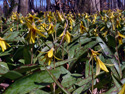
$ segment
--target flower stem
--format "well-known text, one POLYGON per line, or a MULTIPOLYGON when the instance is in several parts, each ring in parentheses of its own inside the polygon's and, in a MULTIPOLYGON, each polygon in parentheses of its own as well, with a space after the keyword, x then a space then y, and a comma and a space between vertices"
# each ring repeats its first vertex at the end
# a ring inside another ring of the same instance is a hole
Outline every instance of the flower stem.
POLYGON ((92 94, 93 94, 94 86, 93 88, 94 82, 93 71, 93 57, 92 59, 92 94))

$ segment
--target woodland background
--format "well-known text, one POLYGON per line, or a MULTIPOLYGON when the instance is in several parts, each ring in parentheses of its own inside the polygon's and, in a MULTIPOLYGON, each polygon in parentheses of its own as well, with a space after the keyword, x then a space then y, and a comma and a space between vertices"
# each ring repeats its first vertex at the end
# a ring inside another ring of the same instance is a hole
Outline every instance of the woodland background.
POLYGON ((1 1, 0 6, 0 14, 3 14, 3 12, 5 16, 8 16, 12 11, 14 12, 23 13, 21 14, 25 15, 32 10, 36 11, 34 12, 45 11, 51 11, 49 10, 53 11, 58 10, 68 13, 69 11, 77 13, 81 13, 86 12, 90 14, 95 13, 93 12, 100 11, 106 9, 125 9, 125 0, 0 0, 1 1))

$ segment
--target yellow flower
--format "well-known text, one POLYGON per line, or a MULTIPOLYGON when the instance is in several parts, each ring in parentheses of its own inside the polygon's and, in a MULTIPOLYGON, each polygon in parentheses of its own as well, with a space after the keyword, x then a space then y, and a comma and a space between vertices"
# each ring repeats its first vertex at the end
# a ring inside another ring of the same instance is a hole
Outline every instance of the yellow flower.
POLYGON ((75 25, 75 21, 70 17, 68 19, 70 23, 70 30, 72 30, 74 25, 75 25))
POLYGON ((35 22, 34 21, 34 19, 39 19, 38 16, 37 18, 35 14, 33 15, 29 13, 28 15, 29 16, 25 18, 31 23, 35 22))
POLYGON ((118 34, 116 37, 117 38, 118 37, 119 44, 120 44, 124 43, 122 42, 122 38, 125 38, 125 35, 122 35, 119 31, 118 34))
POLYGON ((64 37, 63 41, 64 40, 66 40, 68 44, 69 43, 71 42, 71 35, 68 31, 67 29, 65 36, 64 33, 64 32, 58 37, 62 39, 63 35, 64 37))
POLYGON ((40 32, 44 32, 45 31, 38 30, 35 25, 35 23, 32 23, 32 25, 27 21, 26 23, 29 29, 29 32, 26 38, 27 39, 29 39, 29 42, 30 44, 35 43, 35 38, 37 37, 37 33, 38 34, 41 36, 46 38, 47 37, 40 32))
POLYGON ((94 25, 95 23, 97 18, 97 14, 94 14, 93 23, 94 25))
POLYGON ((104 26, 99 30, 102 31, 105 29, 105 26, 104 26))
POLYGON ((11 33, 13 30, 13 28, 10 28, 11 33))
POLYGON ((107 31, 102 34, 104 37, 107 35, 108 31, 107 31))
POLYGON ((55 32, 53 24, 51 23, 48 30, 48 34, 51 34, 55 32))
POLYGON ((89 18, 88 13, 85 14, 85 15, 86 20, 87 19, 89 18))
POLYGON ((84 26, 82 21, 81 20, 80 29, 80 33, 82 33, 82 34, 86 32, 87 32, 87 28, 85 27, 84 26))
POLYGON ((63 22, 64 20, 64 19, 60 13, 59 10, 57 13, 59 18, 60 19, 58 20, 63 22))
POLYGON ((97 55, 99 55, 98 51, 95 51, 91 49, 92 55, 92 56, 96 62, 96 75, 99 75, 100 73, 100 69, 101 69, 106 72, 109 72, 107 68, 103 62, 101 61, 97 55))
POLYGON ((52 57, 53 59, 53 54, 54 48, 51 48, 47 53, 41 60, 41 61, 46 58, 45 64, 46 63, 48 63, 49 66, 51 63, 52 57))
POLYGON ((94 29, 94 35, 97 37, 98 36, 97 31, 97 29, 94 29))
POLYGON ((110 17, 110 19, 112 19, 116 16, 114 16, 114 12, 111 12, 110 17))
POLYGON ((118 94, 125 94, 125 82, 122 88, 118 94))
POLYGON ((41 62, 44 58, 45 60, 46 58, 45 63, 49 63, 47 64, 50 65, 53 58, 54 57, 57 59, 58 60, 62 60, 60 59, 55 56, 54 55, 53 52, 54 52, 54 48, 51 48, 41 60, 41 62))
POLYGON ((7 43, 6 43, 4 39, 0 37, 0 45, 3 52, 7 49, 7 46, 12 47, 7 43))
POLYGON ((121 27, 120 20, 118 18, 116 21, 116 26, 117 28, 121 27))
POLYGON ((48 19, 49 24, 51 22, 53 17, 49 15, 48 16, 47 15, 48 19))
POLYGON ((20 19, 20 23, 23 24, 24 23, 22 19, 20 19))
POLYGON ((18 20, 18 16, 17 12, 13 12, 11 18, 13 20, 18 20))
POLYGON ((99 75, 100 73, 100 67, 103 71, 108 72, 109 72, 107 68, 103 62, 98 58, 100 57, 96 57, 96 60, 95 60, 97 64, 96 65, 96 75, 99 75))

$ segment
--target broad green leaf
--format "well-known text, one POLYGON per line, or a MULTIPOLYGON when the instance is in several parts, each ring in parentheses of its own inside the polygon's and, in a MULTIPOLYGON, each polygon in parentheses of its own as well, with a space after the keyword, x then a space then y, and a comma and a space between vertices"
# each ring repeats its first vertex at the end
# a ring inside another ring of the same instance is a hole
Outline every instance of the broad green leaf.
POLYGON ((79 94, 87 92, 85 91, 89 89, 90 89, 91 85, 91 82, 89 82, 84 85, 80 87, 73 92, 73 94, 79 94))
MULTIPOLYGON (((114 57, 111 59, 110 58, 110 63, 111 61, 112 65, 113 63, 117 71, 116 73, 115 71, 112 66, 111 69, 113 73, 113 75, 115 75, 118 79, 120 75, 120 77, 122 77, 121 73, 122 74, 119 67, 118 63, 114 57), (114 70, 114 71, 113 72, 113 70, 114 70), (118 72, 118 73, 117 74, 117 72, 118 72)), ((99 43, 103 51, 107 56, 108 53, 109 56, 113 56, 113 54, 109 48, 100 37, 97 37, 97 41, 102 42, 100 43, 99 43)))
MULTIPOLYGON (((26 46, 23 50, 23 55, 25 62, 25 64, 30 64, 31 62, 31 54, 34 54, 29 52, 31 51, 29 47, 26 46)), ((32 63, 33 63, 33 62, 32 61, 32 63)))
MULTIPOLYGON (((114 86, 111 88, 106 92, 104 93, 107 94, 117 94, 118 92, 118 90, 116 86, 114 86)), ((125 82, 125 78, 121 80, 121 83, 124 84, 125 82)))
POLYGON ((0 75, 2 75, 8 72, 9 70, 7 63, 3 62, 0 62, 0 75))
POLYGON ((116 44, 115 39, 113 36, 109 35, 107 36, 108 40, 108 45, 109 45, 114 48, 115 48, 116 44))
MULTIPOLYGON (((56 61, 53 65, 53 63, 49 66, 48 67, 48 68, 52 68, 60 66, 65 64, 74 60, 76 60, 76 58, 72 58, 74 59, 69 59, 57 62, 56 61)), ((44 67, 40 67, 41 70, 45 70, 45 68, 44 67)))
POLYGON ((112 74, 112 78, 114 83, 117 88, 118 91, 120 91, 121 87, 122 87, 120 81, 118 81, 112 74))
MULTIPOLYGON (((11 85, 9 87, 5 92, 5 94, 24 94, 28 93, 33 90, 36 89, 42 88, 46 86, 47 85, 51 85, 49 84, 53 83, 53 81, 49 74, 45 71, 40 72, 42 71, 38 72, 37 72, 30 75, 28 75, 16 81, 11 85)), ((59 67, 53 70, 51 70, 51 72, 55 77, 57 79, 59 78, 60 74, 65 74, 66 72, 66 71, 63 67, 59 67)))
POLYGON ((9 79, 14 80, 19 78, 23 76, 22 74, 16 71, 10 71, 8 72, 2 76, 5 77, 9 79))
POLYGON ((69 67, 69 70, 73 69, 73 67, 77 60, 78 60, 86 53, 88 53, 86 52, 90 49, 88 48, 91 48, 98 44, 100 42, 95 41, 91 41, 93 42, 90 42, 80 49, 75 55, 76 59, 77 57, 76 61, 72 62, 69 67))

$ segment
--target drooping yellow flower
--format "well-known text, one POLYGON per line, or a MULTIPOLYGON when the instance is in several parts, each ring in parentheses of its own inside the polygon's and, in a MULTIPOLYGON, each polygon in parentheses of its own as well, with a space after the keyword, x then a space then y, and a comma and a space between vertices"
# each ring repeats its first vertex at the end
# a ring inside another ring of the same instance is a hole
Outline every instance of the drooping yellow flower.
POLYGON ((109 72, 107 68, 103 62, 99 59, 98 55, 99 55, 98 51, 95 51, 91 49, 92 55, 92 56, 96 62, 96 75, 99 75, 100 73, 100 69, 101 69, 106 72, 109 72))
POLYGON ((11 16, 11 19, 14 20, 18 20, 18 16, 17 12, 13 12, 11 16))
POLYGON ((30 24, 28 21, 26 23, 29 29, 29 32, 26 38, 27 39, 28 39, 30 44, 35 43, 35 39, 37 36, 37 34, 41 36, 46 38, 46 36, 40 32, 45 32, 43 31, 42 31, 36 28, 35 23, 30 24))
POLYGON ((94 14, 93 20, 93 24, 95 24, 97 18, 97 14, 94 14))
POLYGON ((118 19, 116 19, 116 26, 117 28, 121 27, 120 20, 118 19))
POLYGON ((59 10, 57 13, 59 18, 60 19, 58 20, 63 22, 64 20, 64 19, 60 13, 59 10))
POLYGON ((105 26, 104 26, 99 30, 102 31, 105 29, 105 26))
POLYGON ((80 29, 80 33, 82 33, 82 34, 86 32, 87 32, 87 28, 85 27, 84 26, 82 21, 81 20, 80 29))
POLYGON ((116 16, 114 16, 114 12, 111 12, 110 17, 110 19, 112 19, 116 16))
POLYGON ((46 63, 48 63, 49 66, 51 63, 52 57, 53 59, 53 54, 54 48, 51 48, 47 53, 41 60, 41 61, 46 58, 45 64, 46 63))
POLYGON ((20 19, 20 23, 23 24, 24 23, 22 19, 20 19))
POLYGON ((10 28, 11 33, 13 30, 13 28, 10 28))
POLYGON ((119 32, 118 31, 118 35, 115 37, 118 38, 119 44, 122 44, 122 42, 123 44, 122 39, 125 38, 125 35, 123 35, 119 32))
POLYGON ((64 40, 68 43, 72 42, 71 41, 71 35, 68 31, 67 29, 65 36, 63 31, 62 34, 58 37, 62 39, 63 35, 64 36, 63 40, 64 40))
POLYGON ((94 35, 97 37, 98 36, 97 29, 92 30, 94 31, 94 35))
POLYGON ((96 60, 95 60, 97 64, 96 65, 96 75, 99 75, 100 73, 100 67, 103 71, 108 72, 109 72, 107 68, 103 62, 98 58, 100 57, 96 57, 96 60))
POLYGON ((48 19, 49 24, 51 22, 53 17, 49 15, 47 15, 48 19))
POLYGON ((104 38, 107 34, 108 32, 108 31, 107 31, 102 34, 104 38))
POLYGON ((39 19, 38 16, 37 18, 35 14, 33 15, 29 13, 27 17, 25 18, 32 24, 34 21, 34 19, 39 19))
POLYGON ((88 13, 85 13, 85 18, 88 19, 89 17, 88 13))
POLYGON ((54 27, 55 26, 51 23, 48 30, 48 34, 51 34, 55 32, 54 27))
POLYGON ((7 43, 6 43, 4 39, 0 37, 0 45, 3 52, 7 49, 7 45, 9 47, 12 47, 7 43))
POLYGON ((54 55, 54 48, 52 47, 41 60, 41 62, 44 58, 45 60, 46 58, 45 63, 49 63, 47 64, 50 65, 53 58, 53 57, 57 59, 58 60, 62 60, 58 58, 54 55))
POLYGON ((122 88, 118 94, 125 94, 125 83, 124 83, 122 88))
POLYGON ((70 17, 68 19, 70 23, 70 30, 72 30, 74 25, 75 25, 75 21, 70 17))

